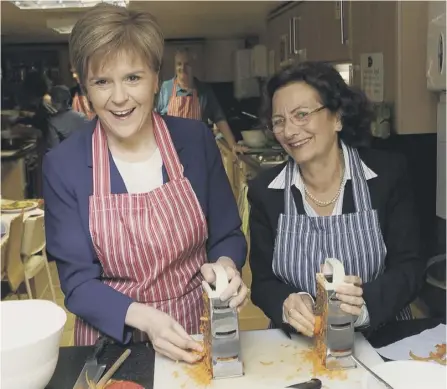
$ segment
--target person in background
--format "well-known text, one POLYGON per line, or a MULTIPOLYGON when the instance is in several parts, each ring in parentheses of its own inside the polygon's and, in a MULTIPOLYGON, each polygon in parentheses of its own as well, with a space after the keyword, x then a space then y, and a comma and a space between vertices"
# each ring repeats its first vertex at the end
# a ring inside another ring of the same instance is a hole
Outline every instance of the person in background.
POLYGON ((69 137, 76 130, 83 127, 87 119, 83 114, 72 110, 71 106, 72 100, 69 88, 64 85, 57 85, 51 89, 50 94, 52 105, 56 111, 56 112, 50 115, 48 119, 48 129, 47 150, 50 150, 69 137))
POLYGON ((226 120, 225 116, 215 95, 210 86, 195 77, 192 63, 192 59, 188 48, 179 48, 175 54, 175 78, 163 82, 161 86, 156 107, 156 111, 162 115, 169 115, 198 120, 208 123, 208 120, 215 124, 222 135, 232 149, 234 153, 243 152, 246 148, 236 143, 234 136, 226 120))
POLYGON ((259 174, 249 185, 248 198, 251 206, 250 225, 251 246, 250 263, 252 274, 252 300, 270 319, 273 326, 293 329, 309 336, 313 336, 315 320, 313 309, 316 290, 316 275, 326 258, 336 258, 343 262, 347 276, 344 283, 336 291, 343 311, 354 316, 356 327, 372 330, 387 322, 412 318, 410 304, 416 296, 421 285, 425 264, 420 255, 418 223, 406 163, 403 157, 387 152, 370 149, 372 109, 363 92, 350 88, 331 65, 318 62, 306 62, 282 70, 270 79, 265 88, 264 105, 264 120, 290 157, 288 162, 259 174))
POLYGON ((169 116, 162 117, 153 110, 164 46, 164 36, 153 16, 145 12, 104 3, 90 9, 79 18, 72 31, 69 40, 70 59, 97 117, 81 127, 57 147, 46 154, 43 167, 46 236, 48 257, 56 262, 67 309, 76 315, 75 345, 92 345, 102 333, 121 343, 150 340, 156 351, 176 360, 197 361, 202 347, 189 335, 199 333, 203 306, 201 282, 215 283, 215 263, 225 268, 229 284, 220 297, 232 307, 240 307, 246 300, 248 290, 240 275, 246 256, 246 241, 240 229, 241 223, 236 203, 213 135, 202 122, 169 116))
POLYGON ((70 91, 72 99, 72 107, 73 111, 81 113, 90 120, 94 118, 96 115, 92 110, 89 102, 83 92, 79 81, 79 77, 76 71, 72 68, 71 70, 74 81, 75 79, 76 86, 72 87, 70 91))
POLYGON ((52 84, 49 78, 43 73, 37 70, 32 70, 26 74, 26 75, 22 85, 19 105, 21 110, 26 110, 35 112, 36 114, 42 110, 53 114, 55 111, 51 104, 51 97, 49 94, 52 84))
POLYGON ((55 108, 52 106, 51 99, 49 92, 51 88, 51 82, 45 75, 45 74, 37 70, 31 70, 26 76, 22 85, 19 103, 20 110, 29 112, 33 112, 32 116, 19 117, 16 123, 19 124, 29 125, 40 132, 38 139, 38 149, 40 153, 44 154, 46 150, 46 147, 49 135, 48 123, 49 117, 57 112, 55 108))

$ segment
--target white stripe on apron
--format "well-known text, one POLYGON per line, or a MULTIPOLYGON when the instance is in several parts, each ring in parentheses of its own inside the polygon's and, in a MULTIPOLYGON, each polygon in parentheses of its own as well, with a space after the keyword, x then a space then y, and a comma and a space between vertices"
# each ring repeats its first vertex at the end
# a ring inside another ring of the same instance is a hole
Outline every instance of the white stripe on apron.
MULTIPOLYGON (((279 216, 272 268, 275 275, 283 281, 315 296, 316 292, 316 273, 320 271, 320 266, 326 258, 339 258, 343 263, 347 275, 358 275, 364 283, 373 281, 384 272, 384 264, 387 250, 383 238, 378 217, 377 211, 372 209, 370 194, 357 150, 347 147, 350 163, 354 205, 356 213, 319 217, 310 217, 306 215, 298 214, 291 190, 293 182, 294 160, 288 163, 286 173, 286 181, 284 193, 285 213, 279 216)), ((397 315, 396 320, 403 320, 412 319, 411 308, 407 306, 397 315)))

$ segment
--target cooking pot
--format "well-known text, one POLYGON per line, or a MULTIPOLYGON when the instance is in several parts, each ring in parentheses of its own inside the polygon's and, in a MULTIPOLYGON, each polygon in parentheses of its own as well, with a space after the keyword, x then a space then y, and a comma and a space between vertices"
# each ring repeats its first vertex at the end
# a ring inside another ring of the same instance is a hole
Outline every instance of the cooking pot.
POLYGON ((268 140, 266 136, 265 131, 262 129, 253 129, 251 130, 241 131, 241 134, 243 138, 244 143, 247 147, 254 148, 261 148, 266 146, 268 140))

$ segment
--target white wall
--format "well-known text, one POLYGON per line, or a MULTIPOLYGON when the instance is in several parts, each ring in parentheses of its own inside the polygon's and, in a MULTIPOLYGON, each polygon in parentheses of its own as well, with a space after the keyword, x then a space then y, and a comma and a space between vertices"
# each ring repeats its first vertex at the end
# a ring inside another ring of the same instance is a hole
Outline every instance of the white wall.
POLYGON ((210 82, 232 82, 234 78, 233 69, 233 53, 237 50, 244 48, 244 39, 221 39, 219 40, 207 40, 205 50, 205 58, 204 62, 205 66, 205 81, 210 82))

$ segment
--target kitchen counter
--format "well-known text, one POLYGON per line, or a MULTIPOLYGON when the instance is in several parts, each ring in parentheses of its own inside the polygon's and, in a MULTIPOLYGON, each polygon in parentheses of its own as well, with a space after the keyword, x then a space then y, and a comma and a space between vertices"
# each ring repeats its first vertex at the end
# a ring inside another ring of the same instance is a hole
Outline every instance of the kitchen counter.
POLYGON ((32 141, 17 150, 1 150, 1 177, 2 197, 14 200, 21 200, 28 197, 28 186, 30 183, 30 167, 35 166, 38 162, 37 143, 36 141, 32 141))
POLYGON ((37 148, 37 142, 33 141, 26 145, 20 149, 16 150, 1 150, 1 159, 2 163, 5 161, 12 161, 20 159, 25 157, 30 154, 35 152, 37 148))
MULTIPOLYGON (((266 147, 262 149, 253 149, 257 152, 251 151, 248 153, 238 155, 238 161, 244 163, 251 169, 255 172, 258 173, 263 170, 282 163, 285 161, 286 152, 282 149, 277 149, 270 147, 266 147)), ((223 150, 228 153, 231 153, 231 149, 225 139, 222 138, 217 140, 218 147, 221 151, 223 150)))
MULTIPOLYGON (((153 388, 154 367, 155 353, 150 344, 139 343, 130 346, 132 352, 127 360, 114 376, 115 379, 127 379, 138 383, 148 389, 165 389, 163 388, 153 388)), ((50 383, 45 389, 72 389, 77 378, 87 357, 91 354, 93 347, 89 346, 85 347, 64 347, 60 349, 59 358, 55 373, 50 383)), ((416 319, 418 320, 404 321, 392 323, 381 328, 372 335, 369 340, 373 347, 378 348, 397 341, 403 338, 417 334, 427 329, 436 327, 442 321, 438 319, 416 319)), ((107 363, 109 368, 125 349, 125 347, 113 344, 106 347, 104 354, 100 359, 99 363, 107 363)))

